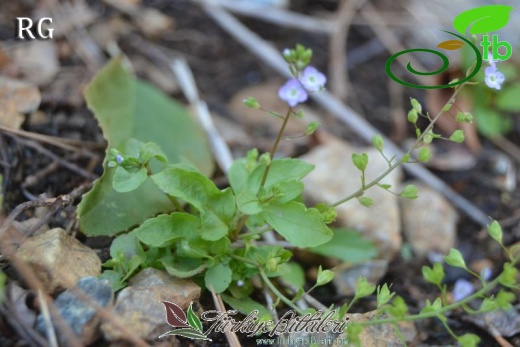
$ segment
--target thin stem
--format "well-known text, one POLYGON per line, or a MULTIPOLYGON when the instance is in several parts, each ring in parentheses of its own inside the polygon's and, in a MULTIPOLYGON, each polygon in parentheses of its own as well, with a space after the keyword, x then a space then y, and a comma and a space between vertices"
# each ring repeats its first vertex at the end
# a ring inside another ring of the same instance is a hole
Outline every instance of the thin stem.
POLYGON ((360 322, 355 324, 363 326, 392 323, 400 321, 411 321, 433 317, 438 316, 462 306, 471 301, 477 298, 484 296, 488 292, 495 288, 499 281, 499 276, 497 278, 481 289, 473 294, 455 303, 441 307, 439 310, 416 314, 403 317, 395 318, 389 318, 378 320, 360 322))
MULTIPOLYGON (((435 124, 440 117, 446 111, 443 111, 444 107, 443 107, 431 122, 428 126, 417 139, 417 140, 410 150, 407 151, 405 155, 394 164, 389 167, 386 171, 371 182, 362 187, 355 192, 348 196, 330 205, 333 207, 335 207, 354 198, 362 196, 365 191, 372 187, 376 185, 397 167, 404 163, 403 159, 411 154, 413 150, 417 148, 422 141, 424 136, 428 131, 432 130, 435 124)), ((456 97, 465 84, 463 84, 457 88, 454 93, 451 97, 446 104, 454 103, 456 97)))
POLYGON ((274 286, 265 273, 263 269, 259 268, 260 274, 264 282, 277 297, 281 299, 284 303, 293 309, 301 315, 305 314, 304 313, 303 311, 284 295, 274 286))
MULTIPOLYGON (((292 110, 290 106, 285 116, 281 127, 279 131, 276 139, 270 152, 270 156, 271 162, 273 159, 281 139, 289 120, 292 110)), ((264 187, 269 172, 271 167, 271 163, 270 162, 267 166, 262 179, 261 183, 261 187, 264 187)))

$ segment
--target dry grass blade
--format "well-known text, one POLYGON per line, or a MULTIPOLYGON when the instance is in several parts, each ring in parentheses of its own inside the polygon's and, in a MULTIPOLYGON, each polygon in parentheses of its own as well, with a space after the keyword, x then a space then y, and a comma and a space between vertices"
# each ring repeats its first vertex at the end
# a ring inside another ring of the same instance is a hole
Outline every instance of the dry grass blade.
POLYGON ((208 108, 206 103, 200 100, 199 95, 192 72, 185 60, 178 58, 173 61, 170 65, 173 72, 176 76, 180 87, 183 91, 184 94, 191 104, 203 128, 207 134, 210 142, 213 153, 219 165, 224 172, 227 173, 233 161, 231 151, 222 137, 218 132, 213 122, 208 108))
MULTIPOLYGON (((213 300, 218 311, 222 312, 226 312, 226 309, 224 304, 220 296, 221 295, 216 294, 212 286, 208 289, 210 289, 212 296, 213 300)), ((225 334, 226 337, 229 343, 229 347, 241 347, 240 341, 238 339, 237 335, 233 332, 226 329, 225 334)))

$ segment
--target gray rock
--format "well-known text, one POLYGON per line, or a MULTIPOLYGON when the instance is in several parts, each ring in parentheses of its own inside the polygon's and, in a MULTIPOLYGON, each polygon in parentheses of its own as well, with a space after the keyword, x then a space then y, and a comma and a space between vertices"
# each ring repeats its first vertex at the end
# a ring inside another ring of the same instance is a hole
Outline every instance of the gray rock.
MULTIPOLYGON (((101 280, 95 277, 84 277, 79 280, 77 285, 77 289, 69 289, 60 294, 56 299, 54 303, 61 316, 68 324, 77 337, 86 345, 91 343, 99 337, 99 318, 96 314, 96 310, 87 303, 81 299, 81 295, 78 295, 77 290, 78 289, 93 300, 98 306, 105 307, 112 303, 113 297, 112 289, 108 280, 101 280)), ((40 333, 45 334, 46 328, 42 313, 37 317, 36 328, 40 333)), ((54 324, 54 328, 59 330, 57 336, 60 337, 64 335, 59 333, 60 324, 54 324)), ((67 341, 60 341, 64 346, 67 341)))
MULTIPOLYGON (((316 147, 308 153, 301 157, 301 159, 317 167, 304 179, 306 196, 315 202, 324 202, 333 203, 352 194, 361 187, 360 172, 354 165, 351 159, 352 153, 368 153, 369 161, 366 173, 366 183, 379 176, 388 168, 388 164, 376 150, 371 148, 355 148, 342 141, 329 137, 326 142, 316 147)), ((369 208, 362 206, 355 198, 337 207, 337 222, 342 226, 348 227, 363 233, 367 238, 373 241, 380 252, 380 258, 390 260, 399 252, 402 242, 400 230, 401 226, 399 208, 396 196, 378 187, 374 187, 365 192, 365 196, 372 198, 373 206, 369 208)), ((400 179, 401 171, 398 167, 379 183, 391 184, 395 191, 400 179)))
MULTIPOLYGON (((363 329, 359 336, 360 342, 360 346, 367 347, 398 347, 405 346, 396 333, 392 324, 379 324, 367 326, 363 329)), ((370 321, 374 319, 378 311, 371 311, 363 314, 349 314, 350 318, 350 322, 361 322, 370 321)), ((404 325, 399 324, 400 330, 407 330, 406 335, 412 334, 415 335, 416 333, 413 323, 409 322, 404 322, 404 325)), ((380 319, 387 317, 386 315, 378 315, 377 318, 380 319)), ((345 334, 345 339, 348 339, 348 325, 345 334)))
POLYGON ((375 260, 368 262, 354 265, 346 264, 341 265, 335 268, 335 276, 333 281, 339 293, 347 296, 354 295, 357 281, 360 276, 367 278, 368 282, 376 285, 382 277, 386 274, 388 267, 388 261, 384 260, 375 260))
MULTIPOLYGON (((175 303, 185 311, 191 302, 198 299, 200 295, 200 288, 192 280, 176 278, 164 271, 148 268, 143 270, 129 282, 129 286, 119 292, 113 312, 115 316, 119 318, 120 323, 140 337, 150 341, 156 341, 160 335, 172 329, 166 322, 165 310, 161 301, 167 301, 175 303)), ((109 341, 123 340, 125 336, 109 322, 104 322, 101 327, 105 337, 109 341)))
POLYGON ((415 254, 422 257, 426 256, 430 252, 438 252, 446 255, 455 245, 456 240, 457 222, 459 218, 457 211, 451 205, 441 194, 433 190, 427 186, 418 182, 410 182, 419 188, 419 197, 413 200, 405 199, 400 199, 402 213, 403 231, 406 239, 410 244, 415 254))

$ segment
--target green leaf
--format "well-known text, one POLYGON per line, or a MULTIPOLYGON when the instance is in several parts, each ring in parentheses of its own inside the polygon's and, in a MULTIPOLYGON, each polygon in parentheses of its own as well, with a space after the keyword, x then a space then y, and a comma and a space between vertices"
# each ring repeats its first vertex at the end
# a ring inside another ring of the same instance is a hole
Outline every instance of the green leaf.
POLYGON ((368 282, 366 278, 362 276, 358 278, 356 283, 355 298, 356 299, 362 298, 370 295, 376 290, 376 286, 368 282))
POLYGON ((382 306, 389 302, 395 294, 395 291, 394 293, 390 292, 390 291, 387 284, 386 283, 382 286, 378 286, 377 289, 377 305, 378 309, 382 306))
POLYGON ((242 314, 247 315, 254 311, 258 311, 258 322, 268 321, 272 319, 269 310, 263 305, 259 303, 248 297, 240 299, 237 299, 227 295, 221 294, 223 301, 242 314))
POLYGON ((192 306, 193 302, 190 302, 189 309, 188 307, 187 314, 187 321, 190 326, 202 333, 203 332, 203 328, 202 324, 200 320, 196 315, 193 310, 192 306))
POLYGON ((170 275, 181 278, 190 278, 198 274, 203 272, 206 268, 204 261, 200 259, 186 258, 178 257, 174 260, 170 257, 160 259, 160 263, 164 266, 165 269, 170 275))
POLYGON ((444 269, 441 263, 435 263, 431 269, 427 266, 423 266, 422 269, 422 274, 424 279, 429 282, 435 285, 439 286, 441 285, 445 275, 444 269))
POLYGON ((132 232, 126 234, 122 234, 115 238, 112 242, 110 248, 110 254, 111 258, 117 258, 118 253, 122 253, 125 259, 129 260, 135 255, 139 254, 138 247, 139 247, 136 235, 136 232, 132 231, 132 232))
POLYGON ((232 271, 227 264, 220 263, 208 269, 205 274, 205 285, 209 290, 212 286, 216 293, 221 293, 225 291, 228 287, 232 280, 232 271))
POLYGON ((432 156, 432 155, 429 148, 427 147, 421 147, 418 153, 418 160, 421 162, 426 162, 430 160, 432 156))
POLYGON ((143 184, 147 177, 147 170, 143 167, 139 169, 135 168, 134 170, 130 169, 128 170, 121 166, 120 166, 115 169, 113 180, 113 187, 115 191, 119 193, 123 193, 130 192, 136 189, 143 184))
POLYGON ((499 109, 508 112, 516 112, 520 111, 520 98, 517 96, 520 95, 520 84, 516 84, 505 87, 501 92, 497 94, 496 103, 499 109))
POLYGON ((457 340, 461 346, 462 347, 477 347, 480 341, 481 340, 479 336, 475 335, 476 334, 467 333, 457 338, 457 340))
POLYGON ((365 153, 360 154, 354 153, 352 155, 352 161, 357 168, 361 171, 364 172, 367 166, 368 162, 368 155, 365 153))
MULTIPOLYGON (((161 147, 170 163, 180 162, 184 158, 196 164, 205 174, 213 173, 214 165, 204 133, 183 106, 169 98, 156 89, 130 75, 124 68, 120 59, 115 59, 102 69, 86 88, 85 95, 88 106, 93 112, 99 123, 110 148, 122 149, 127 141, 132 138, 145 142, 153 141, 161 147)), ((166 196, 155 187, 148 178, 138 189, 130 193, 118 193, 112 187, 114 170, 108 168, 105 160, 103 176, 95 182, 94 187, 84 196, 78 208, 81 230, 89 236, 104 235, 114 235, 142 222, 155 215, 173 210, 173 206, 166 196)))
POLYGON ((465 262, 463 258, 461 252, 456 249, 452 248, 447 256, 444 257, 445 262, 449 265, 453 266, 454 267, 466 268, 465 262))
POLYGON ((110 284, 113 291, 116 292, 125 287, 126 285, 124 281, 122 279, 122 275, 120 272, 112 270, 105 270, 105 271, 97 277, 100 279, 104 279, 108 280, 110 284))
POLYGON ((506 133, 510 131, 513 127, 513 123, 511 120, 511 118, 503 114, 488 108, 477 108, 474 113, 475 118, 478 131, 483 135, 489 138, 492 138, 506 133))
POLYGON ((374 258, 378 253, 372 242, 364 238, 359 232, 343 229, 335 229, 334 234, 331 240, 324 244, 316 247, 311 248, 311 251, 327 257, 334 257, 350 263, 360 263, 374 258))
POLYGON ((262 207, 257 196, 253 193, 247 190, 244 190, 237 195, 236 200, 238 209, 244 214, 251 215, 259 213, 262 211, 262 207))
POLYGON ((502 244, 502 236, 503 234, 502 229, 499 223, 495 220, 491 223, 491 224, 487 226, 487 230, 490 236, 496 241, 500 244, 502 244))
POLYGON ((319 267, 318 274, 316 282, 316 286, 322 286, 329 283, 330 282, 334 279, 335 275, 334 271, 328 270, 322 270, 321 264, 319 267))
POLYGON ((489 5, 485 6, 482 6, 465 11, 459 14, 453 21, 453 25, 456 30, 464 36, 469 27, 470 34, 484 34, 498 30, 505 26, 509 20, 510 11, 514 8, 510 6, 500 5, 489 5))
POLYGON ((325 224, 319 211, 313 208, 307 209, 304 204, 292 201, 284 204, 267 206, 260 215, 280 234, 296 247, 314 247, 325 243, 331 239, 333 235, 332 231, 325 224))
POLYGON ((314 165, 309 164, 299 159, 289 158, 285 158, 281 159, 276 159, 272 161, 271 166, 265 185, 266 188, 274 184, 286 181, 293 180, 300 180, 304 177, 314 169, 314 165))
POLYGON ((143 261, 141 257, 135 254, 125 266, 126 273, 124 277, 123 276, 122 281, 125 281, 131 277, 139 268, 143 261))
POLYGON ((151 177, 153 181, 159 188, 162 192, 181 199, 191 204, 200 211, 204 211, 204 207, 207 203, 210 196, 218 194, 219 190, 211 180, 199 172, 192 171, 176 166, 169 166, 151 177))
POLYGON ((453 134, 450 136, 449 140, 454 142, 456 143, 460 143, 464 142, 465 138, 463 130, 459 129, 457 130, 455 130, 453 134))
POLYGON ((288 283, 296 287, 300 287, 304 286, 305 282, 305 274, 303 269, 298 263, 294 262, 288 262, 280 265, 278 271, 279 274, 283 281, 288 283))
POLYGON ((410 184, 406 186, 400 194, 400 196, 405 198, 412 199, 416 199, 418 196, 418 190, 416 186, 411 184, 410 184))
POLYGON ((358 202, 362 205, 366 207, 371 207, 373 204, 373 200, 371 198, 364 196, 360 196, 362 197, 357 198, 358 202))
MULTIPOLYGON (((438 298, 434 301, 433 305, 427 298, 426 301, 426 305, 420 312, 420 314, 423 314, 431 312, 435 312, 439 311, 442 307, 442 302, 440 298, 438 298)), ((444 317, 439 315, 438 315, 439 318, 444 317)))
POLYGON ((169 245, 174 241, 181 238, 186 238, 190 237, 190 234, 197 234, 200 228, 200 220, 195 216, 185 213, 175 212, 169 215, 161 215, 147 220, 136 229, 135 231, 139 240, 150 247, 164 247, 169 245))

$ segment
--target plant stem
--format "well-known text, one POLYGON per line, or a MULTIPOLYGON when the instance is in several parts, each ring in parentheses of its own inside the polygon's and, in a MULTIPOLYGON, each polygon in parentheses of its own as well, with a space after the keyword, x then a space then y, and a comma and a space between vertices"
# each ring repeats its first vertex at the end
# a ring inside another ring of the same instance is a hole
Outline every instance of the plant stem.
MULTIPOLYGON (((354 198, 362 196, 365 191, 372 187, 376 185, 397 167, 404 163, 403 159, 412 153, 412 151, 418 147, 422 141, 425 134, 432 130, 434 125, 440 117, 446 111, 443 111, 444 107, 439 112, 433 119, 426 129, 422 132, 413 146, 405 154, 405 155, 394 164, 389 166, 389 167, 385 172, 369 183, 359 189, 355 192, 348 196, 330 205, 331 207, 335 207, 354 198)), ((445 105, 449 104, 454 102, 456 97, 465 84, 462 84, 457 88, 451 97, 445 105)))
POLYGON ((277 297, 281 299, 284 303, 293 309, 301 315, 303 315, 304 312, 298 307, 275 287, 269 279, 262 268, 259 268, 259 272, 261 277, 264 282, 277 297))
MULTIPOLYGON (((273 159, 281 139, 289 120, 292 110, 290 106, 283 120, 283 122, 276 139, 270 152, 270 158, 272 162, 273 159)), ((271 162, 267 165, 267 166, 262 179, 261 183, 261 187, 264 187, 265 183, 266 183, 267 177, 271 167, 271 162)))

